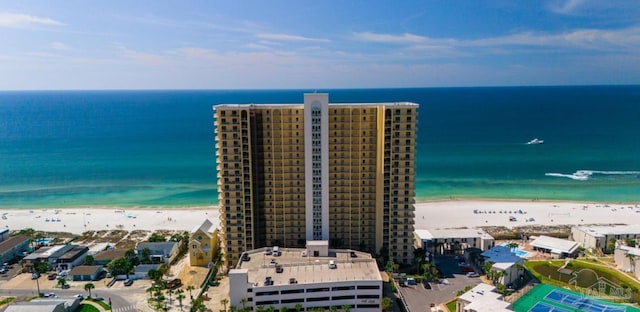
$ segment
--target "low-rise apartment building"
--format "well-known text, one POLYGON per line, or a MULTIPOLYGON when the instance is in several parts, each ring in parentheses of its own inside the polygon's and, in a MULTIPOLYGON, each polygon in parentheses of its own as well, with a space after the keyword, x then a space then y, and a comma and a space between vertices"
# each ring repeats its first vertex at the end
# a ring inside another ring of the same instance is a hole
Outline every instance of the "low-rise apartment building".
POLYGON ((633 247, 627 246, 619 246, 614 253, 614 260, 619 269, 632 274, 637 278, 640 278, 640 248, 633 247))
POLYGON ((621 225, 599 226, 575 226, 571 228, 571 232, 569 238, 581 244, 584 248, 597 250, 599 249, 607 253, 615 252, 615 244, 611 244, 611 240, 618 241, 616 240, 632 239, 636 240, 640 239, 640 224, 635 224, 633 225, 621 225))
POLYGON ((415 241, 415 248, 421 248, 435 254, 463 254, 467 248, 477 248, 483 251, 489 250, 495 246, 495 241, 493 237, 481 229, 418 229, 414 231, 415 241))

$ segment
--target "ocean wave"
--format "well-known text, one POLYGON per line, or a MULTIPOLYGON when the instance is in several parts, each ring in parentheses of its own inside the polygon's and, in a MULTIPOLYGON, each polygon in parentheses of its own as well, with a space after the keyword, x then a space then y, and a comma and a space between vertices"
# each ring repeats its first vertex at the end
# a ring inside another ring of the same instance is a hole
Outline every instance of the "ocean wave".
POLYGON ((545 173, 545 176, 558 177, 562 177, 580 181, 585 181, 594 175, 640 175, 640 171, 609 171, 587 170, 579 170, 572 174, 554 173, 545 173))

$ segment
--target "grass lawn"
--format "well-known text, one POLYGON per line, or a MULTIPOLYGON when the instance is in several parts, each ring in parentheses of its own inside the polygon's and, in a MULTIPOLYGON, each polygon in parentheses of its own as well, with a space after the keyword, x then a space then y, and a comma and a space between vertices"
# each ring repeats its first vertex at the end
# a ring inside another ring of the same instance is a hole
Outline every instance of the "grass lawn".
POLYGON ((447 309, 451 312, 456 312, 457 304, 456 306, 457 300, 458 299, 455 299, 451 301, 446 303, 446 305, 447 309))
POLYGON ((80 309, 79 308, 78 312, 101 312, 97 308, 89 304, 81 304, 80 309))
POLYGON ((632 294, 632 301, 637 302, 640 298, 638 291, 640 284, 625 274, 619 271, 593 261, 577 260, 571 260, 565 268, 571 271, 571 273, 564 273, 557 271, 565 264, 563 259, 558 261, 527 261, 524 266, 542 282, 559 287, 565 287, 571 284, 579 287, 586 288, 595 284, 599 278, 604 278, 616 285, 626 289, 630 289, 632 294))

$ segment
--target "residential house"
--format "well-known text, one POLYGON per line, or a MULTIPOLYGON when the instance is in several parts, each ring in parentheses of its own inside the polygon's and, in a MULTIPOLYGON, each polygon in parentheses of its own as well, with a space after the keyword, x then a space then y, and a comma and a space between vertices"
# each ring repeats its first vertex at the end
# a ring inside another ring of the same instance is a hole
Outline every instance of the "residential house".
POLYGON ((106 265, 113 260, 117 259, 122 258, 124 257, 127 251, 128 250, 122 249, 107 249, 97 253, 92 257, 94 258, 93 263, 95 265, 101 265, 105 266, 106 265))
POLYGON ((148 273, 150 270, 158 270, 160 266, 160 264, 142 264, 135 267, 134 270, 133 274, 130 274, 129 278, 134 279, 147 279, 149 278, 148 273))
POLYGON ((67 275, 74 281, 94 281, 99 279, 102 272, 104 271, 103 266, 99 265, 90 265, 92 266, 85 265, 75 266, 67 275))
POLYGON ((189 257, 191 266, 206 266, 214 260, 216 250, 218 237, 217 236, 217 228, 210 220, 206 219, 203 223, 192 230, 190 234, 189 245, 189 257))
POLYGON ((148 260, 154 263, 166 263, 168 264, 177 256, 179 248, 179 244, 176 242, 145 242, 137 244, 136 250, 138 257, 141 261, 146 249, 148 250, 148 260))
POLYGON ((72 245, 71 244, 72 248, 65 253, 56 260, 56 268, 58 272, 71 270, 75 266, 83 265, 84 261, 88 254, 89 248, 84 246, 72 245))
POLYGON ((47 263, 50 268, 56 267, 57 260, 62 256, 75 247, 74 245, 56 245, 54 246, 42 247, 36 250, 32 253, 22 259, 23 267, 26 268, 30 273, 34 265, 38 263, 47 263))

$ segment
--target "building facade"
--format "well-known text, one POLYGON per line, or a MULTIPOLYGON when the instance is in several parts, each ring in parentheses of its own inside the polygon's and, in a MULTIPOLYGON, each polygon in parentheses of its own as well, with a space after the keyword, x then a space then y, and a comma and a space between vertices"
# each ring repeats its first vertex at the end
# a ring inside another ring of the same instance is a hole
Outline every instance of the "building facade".
POLYGON ((606 253, 613 253, 617 244, 615 243, 619 240, 631 239, 636 240, 640 240, 640 224, 634 224, 630 225, 593 226, 575 226, 571 228, 570 239, 579 243, 586 249, 591 249, 600 250, 606 253))
POLYGON ((191 266, 198 266, 205 267, 213 261, 216 255, 218 237, 217 228, 210 220, 205 219, 202 224, 192 230, 190 234, 189 243, 189 258, 191 266))
POLYGON ((460 255, 464 254, 466 249, 471 248, 477 248, 483 251, 489 250, 495 246, 495 241, 493 237, 481 229, 415 229, 415 248, 421 248, 434 255, 449 254, 455 254, 460 255))
POLYGON ((328 94, 304 94, 304 104, 235 105, 227 104, 214 106, 221 237, 222 249, 232 263, 236 263, 242 252, 266 246, 304 247, 307 240, 328 240, 333 248, 348 248, 377 253, 381 251, 400 264, 411 260, 413 247, 416 122, 418 105, 413 103, 328 104, 328 94))

